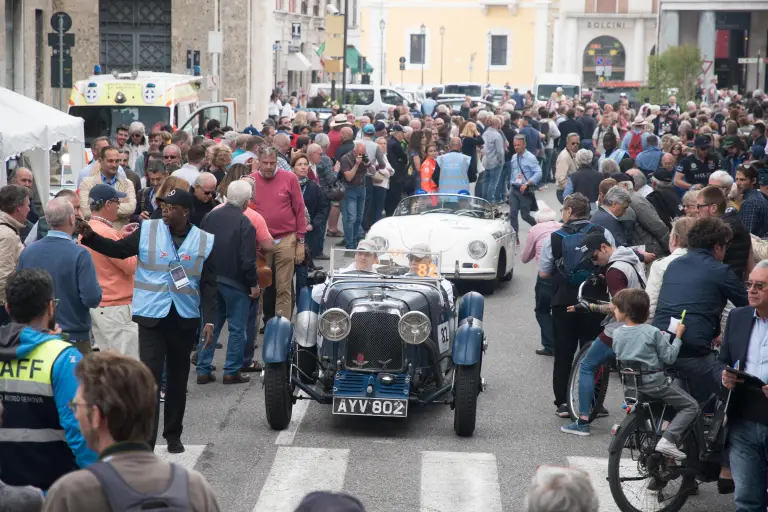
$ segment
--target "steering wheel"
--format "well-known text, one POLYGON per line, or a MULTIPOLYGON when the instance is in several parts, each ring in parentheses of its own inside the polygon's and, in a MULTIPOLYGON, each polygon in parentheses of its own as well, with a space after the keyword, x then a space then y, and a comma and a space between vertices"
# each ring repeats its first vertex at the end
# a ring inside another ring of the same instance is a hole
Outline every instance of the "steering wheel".
POLYGON ((457 210, 454 215, 461 216, 470 216, 474 218, 481 218, 478 216, 478 212, 479 211, 475 210, 461 209, 463 210, 457 210))

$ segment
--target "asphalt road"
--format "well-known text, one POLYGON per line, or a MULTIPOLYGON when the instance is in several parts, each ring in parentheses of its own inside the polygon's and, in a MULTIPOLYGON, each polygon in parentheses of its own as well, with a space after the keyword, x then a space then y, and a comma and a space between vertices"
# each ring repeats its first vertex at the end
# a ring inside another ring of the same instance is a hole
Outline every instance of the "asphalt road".
MULTIPOLYGON (((270 429, 265 418, 262 383, 256 376, 248 385, 221 385, 224 350, 217 350, 218 382, 202 386, 196 385, 191 367, 183 440, 188 452, 171 457, 162 445, 155 452, 202 472, 215 490, 222 512, 292 511, 303 495, 313 490, 342 490, 360 498, 368 511, 476 512, 520 511, 530 479, 539 464, 578 466, 589 471, 600 498, 600 512, 617 510, 605 479, 611 426, 622 420, 620 382, 613 380, 606 403, 612 417, 596 420, 590 437, 568 436, 558 429, 567 421, 555 417, 551 387, 552 359, 533 354, 541 341, 533 312, 535 271, 533 264, 524 265, 517 259, 513 280, 486 298, 484 326, 490 346, 482 368, 489 387, 479 398, 477 428, 473 438, 459 438, 453 432, 453 413, 448 406, 434 405, 427 409, 411 408, 407 420, 334 417, 328 406, 302 400, 293 410, 294 423, 282 434, 270 429)), ((690 499, 683 510, 702 512, 735 510, 730 497, 719 496, 714 484, 701 485, 701 494, 690 499)), ((559 207, 551 188, 538 194, 558 211, 559 207)), ((523 242, 528 226, 522 222, 523 242)))

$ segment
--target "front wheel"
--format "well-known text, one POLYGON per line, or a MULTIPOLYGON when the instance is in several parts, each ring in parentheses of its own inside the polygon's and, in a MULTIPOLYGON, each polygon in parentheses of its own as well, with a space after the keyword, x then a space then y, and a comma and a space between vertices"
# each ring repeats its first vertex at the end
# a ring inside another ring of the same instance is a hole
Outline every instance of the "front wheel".
POLYGON ((462 437, 468 437, 472 435, 475 429, 477 400, 480 389, 480 362, 467 366, 462 365, 456 367, 455 371, 454 394, 454 427, 456 434, 462 437))
POLYGON ((282 362, 280 363, 267 363, 264 372, 264 380, 265 402, 267 420, 271 428, 277 430, 284 430, 289 424, 291 419, 293 402, 291 394, 289 367, 289 362, 282 362))
POLYGON ((680 468, 674 464, 670 464, 664 456, 653 450, 659 437, 652 432, 642 427, 642 422, 638 414, 633 414, 625 419, 612 442, 608 465, 608 479, 613 499, 622 512, 675 512, 681 509, 685 503, 689 494, 684 483, 691 477, 680 476, 678 472, 680 468))
MULTIPOLYGON (((583 346, 577 353, 572 366, 569 377, 569 389, 567 406, 570 417, 573 421, 577 421, 579 416, 579 392, 580 370, 581 364, 587 356, 590 348, 595 341, 593 340, 583 346)), ((594 421, 602 408, 607 393, 610 377, 610 373, 608 369, 608 361, 598 367, 593 373, 593 386, 592 403, 590 408, 589 419, 590 422, 594 421)))

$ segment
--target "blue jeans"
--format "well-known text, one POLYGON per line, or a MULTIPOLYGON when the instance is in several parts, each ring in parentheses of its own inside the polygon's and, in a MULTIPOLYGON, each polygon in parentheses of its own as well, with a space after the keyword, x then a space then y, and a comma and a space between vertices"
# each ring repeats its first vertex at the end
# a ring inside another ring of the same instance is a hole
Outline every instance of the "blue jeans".
POLYGON ((218 309, 213 338, 207 349, 203 349, 203 342, 199 344, 198 352, 197 375, 210 374, 212 370, 211 366, 217 341, 226 320, 229 334, 224 370, 224 375, 234 375, 242 369, 246 339, 246 323, 249 315, 250 299, 245 292, 228 285, 217 283, 218 309))
POLYGON ((485 172, 484 191, 484 198, 490 202, 502 202, 503 200, 500 192, 500 188, 499 184, 501 180, 503 171, 503 165, 495 168, 486 168, 485 172))
POLYGON ((365 207, 366 191, 365 186, 356 186, 347 184, 344 198, 341 204, 343 214, 344 234, 346 249, 355 249, 358 241, 364 238, 364 233, 362 225, 365 207))
POLYGON ((535 315, 541 331, 541 342, 544 349, 553 352, 554 341, 553 324, 551 313, 552 285, 552 278, 542 278, 537 276, 535 287, 535 315))
POLYGON ((734 501, 738 512, 765 512, 767 504, 765 496, 766 492, 766 481, 768 461, 768 426, 750 421, 737 420, 732 423, 727 437, 730 448, 730 465, 735 485, 734 501))
POLYGON ((500 194, 500 201, 506 201, 506 194, 509 182, 510 182, 511 168, 511 159, 504 164, 502 170, 501 177, 499 182, 500 194))
POLYGON ((243 360, 245 365, 249 365, 254 360, 256 345, 255 346, 258 326, 256 325, 259 307, 259 300, 252 300, 251 298, 249 309, 246 330, 246 337, 243 360))
POLYGON ((613 357, 615 357, 615 352, 597 337, 588 350, 586 357, 582 361, 579 370, 579 416, 589 416, 594 395, 594 373, 598 367, 613 357))
POLYGON ((542 176, 541 183, 542 185, 552 181, 551 169, 553 162, 553 156, 554 148, 547 148, 544 152, 544 159, 542 169, 542 176))

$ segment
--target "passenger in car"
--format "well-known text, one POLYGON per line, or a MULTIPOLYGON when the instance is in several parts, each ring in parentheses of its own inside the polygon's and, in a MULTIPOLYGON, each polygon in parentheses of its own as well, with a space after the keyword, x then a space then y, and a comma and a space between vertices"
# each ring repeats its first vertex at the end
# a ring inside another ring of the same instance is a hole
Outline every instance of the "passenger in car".
MULTIPOLYGON (((412 246, 408 254, 409 270, 405 275, 408 276, 431 277, 436 277, 438 270, 436 265, 432 258, 432 252, 428 244, 424 243, 417 243, 412 246)), ((440 284, 444 294, 444 298, 452 311, 455 300, 455 291, 452 283, 444 278, 440 277, 440 284)))

